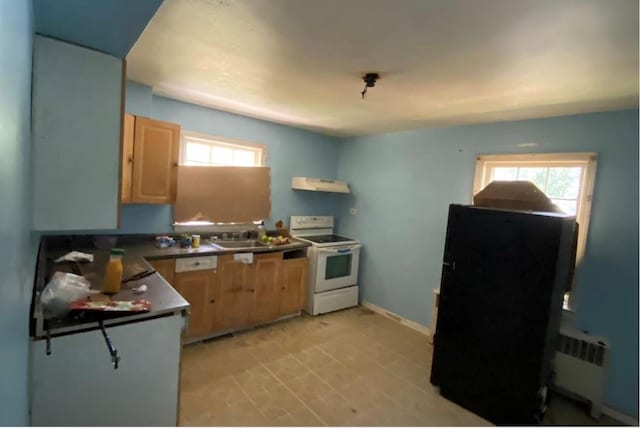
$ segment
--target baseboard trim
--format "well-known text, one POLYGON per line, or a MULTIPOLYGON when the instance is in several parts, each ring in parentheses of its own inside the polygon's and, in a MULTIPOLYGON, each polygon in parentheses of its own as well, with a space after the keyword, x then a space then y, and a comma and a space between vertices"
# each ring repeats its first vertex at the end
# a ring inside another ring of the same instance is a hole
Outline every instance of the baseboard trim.
POLYGON ((393 320, 427 336, 431 337, 431 330, 427 327, 396 314, 381 307, 366 301, 362 301, 360 305, 368 309, 385 317, 393 320))
POLYGON ((212 339, 216 339, 228 335, 232 335, 235 333, 240 333, 259 328, 268 326, 275 323, 292 318, 294 318, 302 315, 302 311, 292 314, 283 316, 274 320, 261 323, 219 331, 209 335, 187 338, 182 338, 182 345, 190 345, 207 341, 212 339))
POLYGON ((610 417, 630 426, 639 426, 639 419, 632 416, 612 408, 605 405, 602 408, 602 413, 610 417))

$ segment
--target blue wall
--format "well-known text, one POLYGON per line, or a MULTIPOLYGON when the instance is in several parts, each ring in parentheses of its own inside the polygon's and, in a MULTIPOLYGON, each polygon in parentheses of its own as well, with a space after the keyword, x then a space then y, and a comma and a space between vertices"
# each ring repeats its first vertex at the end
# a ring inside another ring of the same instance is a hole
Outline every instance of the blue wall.
POLYGON ((433 289, 439 287, 448 205, 452 203, 470 203, 476 156, 480 154, 499 153, 594 151, 599 154, 587 247, 579 275, 575 314, 578 326, 592 333, 609 338, 612 344, 612 365, 606 390, 606 403, 630 415, 638 414, 638 110, 631 110, 545 119, 403 132, 359 137, 345 141, 340 147, 338 176, 350 183, 353 193, 343 202, 339 215, 339 233, 362 239, 363 245, 360 274, 363 299, 424 325, 430 325, 433 289), (357 207, 357 216, 348 215, 348 207, 357 207))
POLYGON ((30 226, 31 213, 30 202, 30 102, 32 39, 32 6, 30 1, 18 0, 1 0, 0 5, 0 193, 2 204, 0 211, 0 241, 4 243, 0 261, 0 425, 24 425, 28 423, 27 411, 28 407, 28 317, 33 275, 35 267, 34 241, 31 237, 30 226))
MULTIPOLYGON (((273 228, 273 224, 281 218, 288 225, 290 215, 334 215, 337 199, 343 196, 318 192, 296 191, 291 189, 291 178, 295 176, 305 176, 327 178, 336 178, 338 155, 339 139, 295 128, 203 107, 152 95, 149 87, 133 82, 128 82, 126 94, 126 110, 131 113, 180 124, 184 130, 193 131, 267 145, 267 166, 271 167, 272 215, 266 222, 268 228, 273 228)), ((166 205, 123 205, 121 233, 151 233, 172 232, 172 208, 166 205)))

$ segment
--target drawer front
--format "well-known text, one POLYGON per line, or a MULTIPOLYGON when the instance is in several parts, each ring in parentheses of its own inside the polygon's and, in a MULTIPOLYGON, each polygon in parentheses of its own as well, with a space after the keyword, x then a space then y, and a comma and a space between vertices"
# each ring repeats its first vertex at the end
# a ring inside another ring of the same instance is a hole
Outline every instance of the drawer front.
POLYGON ((182 272, 204 270, 211 270, 217 268, 217 256, 207 256, 203 257, 196 257, 182 258, 176 259, 176 265, 175 272, 182 272))

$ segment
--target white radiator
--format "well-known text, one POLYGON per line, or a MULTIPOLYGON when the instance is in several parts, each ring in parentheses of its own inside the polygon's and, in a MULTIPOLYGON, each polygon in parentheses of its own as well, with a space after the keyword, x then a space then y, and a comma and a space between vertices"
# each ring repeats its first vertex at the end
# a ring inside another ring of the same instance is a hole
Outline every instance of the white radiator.
POLYGON ((591 336, 579 331, 561 328, 559 335, 555 355, 555 385, 560 392, 566 392, 587 399, 591 404, 591 417, 598 419, 601 415, 602 411, 605 377, 608 369, 610 348, 608 341, 601 337, 591 336))

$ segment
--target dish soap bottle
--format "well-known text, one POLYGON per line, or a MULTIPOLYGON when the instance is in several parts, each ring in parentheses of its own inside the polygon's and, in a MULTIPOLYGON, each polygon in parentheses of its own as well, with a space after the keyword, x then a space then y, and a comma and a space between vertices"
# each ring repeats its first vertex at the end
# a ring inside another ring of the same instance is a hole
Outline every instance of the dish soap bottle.
POLYGON ((121 259, 124 253, 124 249, 112 248, 110 252, 110 259, 106 269, 105 281, 103 289, 103 294, 114 294, 120 291, 121 281, 122 283, 123 265, 121 259))

